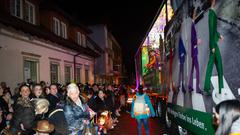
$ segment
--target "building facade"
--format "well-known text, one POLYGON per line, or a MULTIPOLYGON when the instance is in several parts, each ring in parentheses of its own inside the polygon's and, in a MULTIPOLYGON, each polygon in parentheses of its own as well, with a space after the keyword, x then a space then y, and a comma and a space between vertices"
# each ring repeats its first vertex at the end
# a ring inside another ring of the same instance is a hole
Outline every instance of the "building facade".
POLYGON ((47 2, 44 3, 39 0, 0 0, 1 3, 0 8, 0 59, 1 66, 0 75, 0 81, 5 81, 11 88, 15 88, 18 83, 26 81, 30 79, 35 82, 46 81, 48 84, 53 83, 67 83, 71 82, 84 83, 94 83, 94 60, 101 55, 101 48, 92 40, 88 36, 92 31, 86 27, 80 24, 56 6, 47 2))
POLYGON ((94 32, 89 35, 91 39, 98 43, 98 44, 104 52, 100 57, 96 58, 95 65, 95 82, 98 83, 114 83, 119 84, 121 79, 122 73, 122 67, 123 69, 122 62, 122 52, 121 47, 109 30, 108 31, 107 25, 103 24, 99 24, 97 25, 89 26, 89 28, 94 32))

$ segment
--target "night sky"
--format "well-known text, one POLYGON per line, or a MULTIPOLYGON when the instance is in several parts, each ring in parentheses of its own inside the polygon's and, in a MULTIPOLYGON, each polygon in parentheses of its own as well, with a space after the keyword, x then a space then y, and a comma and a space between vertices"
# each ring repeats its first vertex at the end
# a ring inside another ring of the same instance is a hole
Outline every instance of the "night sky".
POLYGON ((109 1, 105 0, 87 0, 83 2, 82 0, 55 0, 55 2, 69 14, 78 19, 82 24, 89 25, 101 23, 107 23, 108 27, 122 47, 123 53, 123 61, 126 67, 128 75, 134 75, 134 56, 136 52, 147 32, 153 21, 162 2, 162 0, 113 0, 109 1))

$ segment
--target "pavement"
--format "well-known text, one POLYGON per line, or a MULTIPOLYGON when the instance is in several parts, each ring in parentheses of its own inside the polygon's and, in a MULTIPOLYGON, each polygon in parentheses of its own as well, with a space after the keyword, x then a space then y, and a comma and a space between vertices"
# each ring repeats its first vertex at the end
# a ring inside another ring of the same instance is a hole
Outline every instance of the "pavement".
MULTIPOLYGON (((108 135, 137 135, 137 123, 135 119, 131 118, 130 114, 128 113, 121 113, 121 116, 118 118, 119 122, 116 127, 112 130, 108 132, 108 135)), ((162 135, 166 132, 164 123, 158 118, 151 118, 149 119, 150 131, 150 135, 162 135)), ((143 130, 143 126, 142 128, 142 135, 145 135, 145 132, 143 130)))

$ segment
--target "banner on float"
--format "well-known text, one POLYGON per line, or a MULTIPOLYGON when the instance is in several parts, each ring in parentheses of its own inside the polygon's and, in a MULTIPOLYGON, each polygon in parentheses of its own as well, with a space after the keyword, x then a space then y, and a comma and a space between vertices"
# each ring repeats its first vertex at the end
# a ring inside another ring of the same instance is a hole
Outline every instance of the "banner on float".
POLYGON ((167 109, 168 117, 174 122, 185 129, 186 129, 198 135, 214 135, 214 129, 212 123, 212 115, 208 113, 198 111, 191 109, 186 108, 176 105, 169 103, 167 109))

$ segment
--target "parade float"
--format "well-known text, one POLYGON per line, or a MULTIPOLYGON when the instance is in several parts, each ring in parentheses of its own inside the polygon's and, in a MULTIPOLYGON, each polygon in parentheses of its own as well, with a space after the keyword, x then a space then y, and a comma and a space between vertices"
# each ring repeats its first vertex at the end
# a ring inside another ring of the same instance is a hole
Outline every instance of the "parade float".
POLYGON ((212 9, 211 4, 209 0, 194 0, 190 1, 186 0, 168 0, 160 7, 161 11, 157 15, 154 22, 139 48, 135 56, 136 80, 136 84, 142 84, 166 99, 166 109, 161 110, 166 112, 166 122, 170 132, 181 134, 214 134, 214 129, 212 123, 212 116, 215 106, 222 101, 230 99, 239 99, 240 91, 239 76, 240 72, 238 64, 240 64, 240 47, 239 49, 240 41, 240 7, 238 1, 224 0, 218 0, 212 9), (166 10, 165 5, 168 5, 166 10), (195 16, 193 19, 193 12, 195 16))

